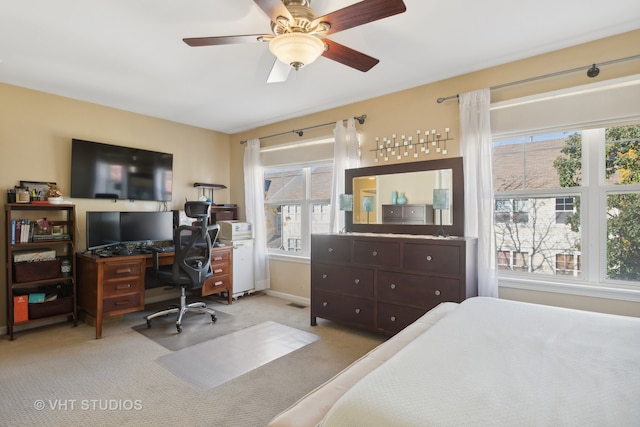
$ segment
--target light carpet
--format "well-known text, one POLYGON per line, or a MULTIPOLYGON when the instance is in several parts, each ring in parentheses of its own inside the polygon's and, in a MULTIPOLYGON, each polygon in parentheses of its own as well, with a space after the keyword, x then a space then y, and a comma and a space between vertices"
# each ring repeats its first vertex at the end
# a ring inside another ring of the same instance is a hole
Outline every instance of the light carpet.
POLYGON ((193 386, 201 390, 209 390, 305 346, 319 339, 317 335, 271 321, 266 321, 256 325, 164 355, 156 359, 158 363, 193 386))

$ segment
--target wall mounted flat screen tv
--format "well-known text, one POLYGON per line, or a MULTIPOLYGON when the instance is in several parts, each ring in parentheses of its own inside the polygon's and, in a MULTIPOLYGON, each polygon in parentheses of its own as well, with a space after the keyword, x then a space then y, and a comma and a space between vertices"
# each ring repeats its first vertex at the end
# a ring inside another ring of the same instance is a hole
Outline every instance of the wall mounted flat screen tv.
POLYGON ((172 176, 173 154, 113 145, 77 139, 72 139, 71 180, 71 186, 70 197, 76 198, 151 201, 171 201, 172 195, 172 176))

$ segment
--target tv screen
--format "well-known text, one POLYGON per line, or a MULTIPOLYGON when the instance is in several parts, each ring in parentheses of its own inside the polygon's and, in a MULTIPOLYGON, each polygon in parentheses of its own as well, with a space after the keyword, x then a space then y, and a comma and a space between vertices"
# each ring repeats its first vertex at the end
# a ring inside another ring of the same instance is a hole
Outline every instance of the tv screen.
POLYGON ((88 211, 86 214, 86 228, 87 250, 93 250, 119 244, 121 242, 120 231, 120 212, 94 212, 88 211))
POLYGON ((173 241, 173 211, 155 211, 153 212, 120 212, 120 233, 122 242, 134 242, 151 240, 155 242, 162 241, 173 241))
POLYGON ((72 139, 71 186, 70 196, 77 198, 153 201, 170 201, 172 194, 172 176, 173 154, 119 146, 76 139, 72 139))

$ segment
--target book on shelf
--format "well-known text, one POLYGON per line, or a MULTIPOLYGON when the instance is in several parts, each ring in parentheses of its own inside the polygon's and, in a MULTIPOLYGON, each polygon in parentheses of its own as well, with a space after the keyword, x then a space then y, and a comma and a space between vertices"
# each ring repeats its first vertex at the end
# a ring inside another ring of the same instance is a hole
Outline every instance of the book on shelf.
POLYGON ((63 234, 58 234, 54 235, 50 234, 42 234, 44 235, 34 234, 32 237, 32 241, 53 240, 63 240, 70 239, 70 235, 65 233, 63 234))

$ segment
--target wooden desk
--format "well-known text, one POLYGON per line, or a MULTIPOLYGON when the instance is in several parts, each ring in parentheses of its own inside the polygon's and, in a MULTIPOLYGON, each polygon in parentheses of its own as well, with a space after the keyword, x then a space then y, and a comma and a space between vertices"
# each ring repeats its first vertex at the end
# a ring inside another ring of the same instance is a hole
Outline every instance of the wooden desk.
MULTIPOLYGON (((104 318, 142 310, 144 309, 145 279, 146 268, 153 266, 152 254, 140 254, 125 256, 101 257, 89 254, 77 253, 76 258, 78 290, 78 305, 81 310, 95 318, 96 338, 101 338, 104 318)), ((227 302, 231 305, 233 292, 232 283, 232 264, 233 251, 231 246, 213 248, 211 257, 213 274, 211 278, 207 279, 200 292, 201 297, 227 291, 227 302)), ((173 253, 160 253, 160 265, 168 265, 173 263, 173 253)))

